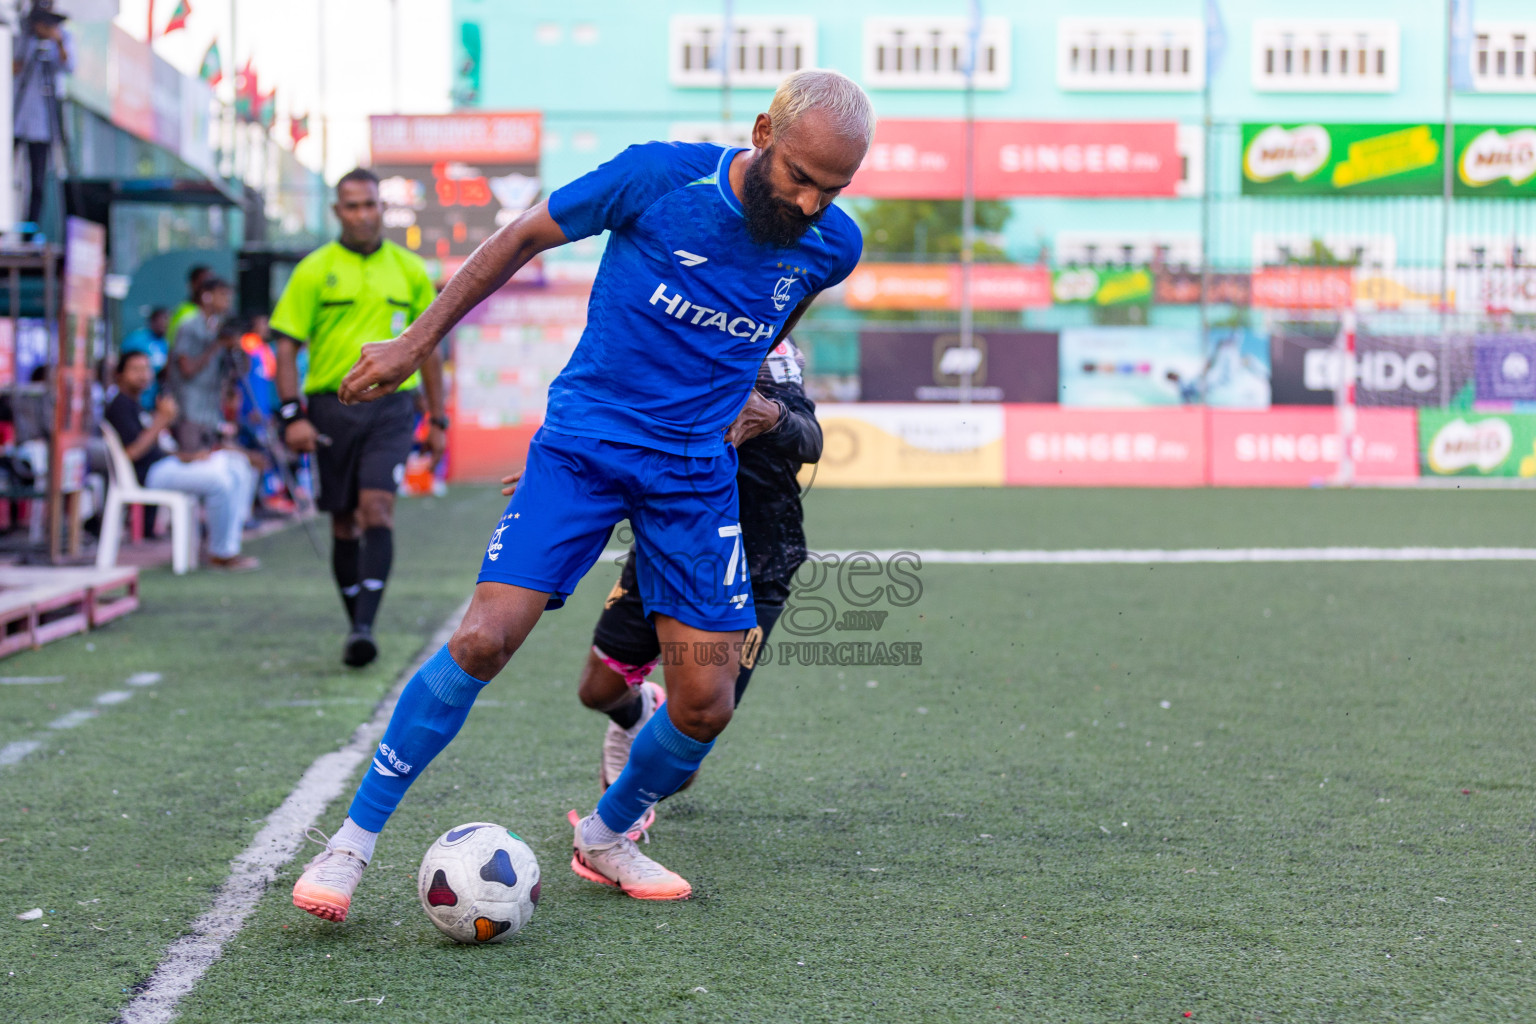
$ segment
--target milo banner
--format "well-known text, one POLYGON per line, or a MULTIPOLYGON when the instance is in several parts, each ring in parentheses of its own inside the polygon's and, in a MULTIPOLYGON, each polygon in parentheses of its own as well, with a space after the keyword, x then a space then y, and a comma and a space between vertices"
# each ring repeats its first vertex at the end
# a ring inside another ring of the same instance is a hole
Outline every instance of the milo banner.
MULTIPOLYGON (((1243 125, 1242 193, 1249 195, 1441 195, 1443 190, 1444 127, 1434 124, 1282 124, 1248 123, 1243 125)), ((1454 193, 1458 196, 1536 196, 1536 128, 1520 126, 1456 125, 1454 132, 1454 193)))
POLYGON ((1422 474, 1430 476, 1536 477, 1536 414, 1481 414, 1452 410, 1425 410, 1418 412, 1422 474))

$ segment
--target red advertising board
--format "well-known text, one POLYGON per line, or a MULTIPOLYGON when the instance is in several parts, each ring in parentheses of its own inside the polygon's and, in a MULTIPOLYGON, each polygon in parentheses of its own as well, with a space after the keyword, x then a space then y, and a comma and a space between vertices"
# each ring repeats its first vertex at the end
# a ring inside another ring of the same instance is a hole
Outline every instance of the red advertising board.
POLYGON ((1005 484, 1033 486, 1199 486, 1206 482, 1206 411, 1192 408, 1133 410, 1071 410, 1048 405, 1009 405, 1005 407, 1005 484))
POLYGON ((377 115, 370 118, 372 159, 377 163, 429 164, 438 161, 461 161, 506 164, 539 163, 542 116, 537 112, 495 112, 491 113, 459 113, 444 115, 377 115))
MULTIPOLYGON (((1336 410, 1330 408, 1278 407, 1260 411, 1211 410, 1211 483, 1220 486, 1308 486, 1329 481, 1337 474, 1343 447, 1336 410)), ((1414 409, 1359 409, 1352 451, 1355 479, 1363 481, 1409 480, 1418 476, 1418 438, 1414 409)))
POLYGON ((1297 267, 1262 268, 1253 274, 1251 285, 1252 306, 1264 308, 1295 309, 1349 309, 1354 303, 1353 272, 1351 268, 1297 267))
MULTIPOLYGON (((975 188, 978 199, 1030 196, 1107 197, 1174 197, 1182 172, 1175 122, 1051 122, 987 120, 975 122, 975 188)), ((845 194, 878 198, 960 199, 964 189, 964 122, 952 120, 887 119, 879 122, 870 152, 845 194)))
MULTIPOLYGON (((958 264, 937 264, 863 263, 850 276, 844 295, 847 307, 857 309, 960 309, 962 269, 958 264)), ((975 264, 972 270, 972 302, 974 308, 990 310, 1020 310, 1030 308, 1046 308, 1052 305, 1052 277, 1048 268, 1007 264, 975 264)))

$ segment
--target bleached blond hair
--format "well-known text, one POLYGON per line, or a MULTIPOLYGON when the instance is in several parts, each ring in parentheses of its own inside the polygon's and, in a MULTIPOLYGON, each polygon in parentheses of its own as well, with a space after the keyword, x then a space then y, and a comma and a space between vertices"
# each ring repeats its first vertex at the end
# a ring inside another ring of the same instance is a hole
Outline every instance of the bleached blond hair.
POLYGON ((781 136, 790 131, 803 115, 812 110, 822 111, 827 117, 830 127, 840 137, 860 141, 867 146, 871 143, 875 130, 875 118, 870 99, 856 82, 837 71, 825 69, 802 69, 791 74, 780 84, 769 106, 768 113, 775 136, 781 136))

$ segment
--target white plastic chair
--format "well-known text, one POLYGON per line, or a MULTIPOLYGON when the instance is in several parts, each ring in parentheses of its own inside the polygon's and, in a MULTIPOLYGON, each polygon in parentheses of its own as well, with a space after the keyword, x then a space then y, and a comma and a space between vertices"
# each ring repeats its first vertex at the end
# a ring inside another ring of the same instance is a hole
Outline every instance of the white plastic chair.
POLYGON ((197 541, 196 524, 193 517, 197 497, 182 492, 145 488, 139 482, 133 465, 117 432, 109 423, 103 422, 99 425, 109 453, 110 486, 107 491, 96 561, 97 569, 109 569, 115 567, 123 530, 125 507, 132 505, 160 506, 171 510, 172 571, 179 576, 194 567, 197 541))

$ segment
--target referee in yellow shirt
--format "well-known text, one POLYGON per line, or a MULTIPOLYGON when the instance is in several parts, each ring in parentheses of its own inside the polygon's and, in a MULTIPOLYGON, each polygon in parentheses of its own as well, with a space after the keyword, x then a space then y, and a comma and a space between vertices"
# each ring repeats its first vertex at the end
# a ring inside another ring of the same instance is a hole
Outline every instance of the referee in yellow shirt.
POLYGON ((393 504, 413 442, 417 413, 413 388, 422 387, 430 420, 429 444, 435 462, 443 453, 448 422, 444 412, 441 357, 437 353, 396 393, 374 402, 344 406, 335 392, 360 355, 363 344, 394 339, 430 305, 435 291, 421 258, 382 237, 382 214, 377 176, 358 168, 339 179, 333 209, 342 227, 340 239, 315 250, 297 265, 269 321, 277 342, 277 384, 285 443, 295 452, 315 452, 318 469, 318 507, 333 517, 333 573, 351 622, 342 661, 359 668, 378 656, 372 629, 393 559, 393 504), (309 346, 309 365, 301 390, 297 366, 297 349, 309 346))

